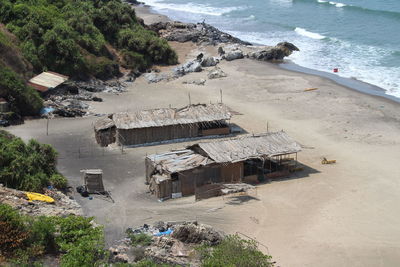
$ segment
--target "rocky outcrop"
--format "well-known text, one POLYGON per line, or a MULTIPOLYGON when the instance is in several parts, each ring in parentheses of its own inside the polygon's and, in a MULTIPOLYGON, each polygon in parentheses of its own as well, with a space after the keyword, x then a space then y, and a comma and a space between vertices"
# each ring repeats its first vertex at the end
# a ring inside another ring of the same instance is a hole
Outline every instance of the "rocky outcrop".
POLYGON ((202 44, 216 45, 222 43, 232 43, 246 45, 251 45, 251 43, 245 42, 229 34, 225 33, 210 25, 205 23, 185 23, 174 21, 176 22, 160 22, 149 25, 148 28, 158 33, 162 37, 169 41, 186 42, 190 41, 195 43, 202 44))
POLYGON ((147 73, 143 75, 145 79, 146 79, 148 83, 157 83, 161 81, 170 79, 170 76, 164 73, 158 73, 150 72, 152 73, 147 73))
POLYGON ((208 76, 209 79, 215 79, 220 78, 227 77, 227 74, 220 69, 220 68, 216 66, 216 67, 209 71, 208 76))
POLYGON ((239 50, 241 49, 235 49, 237 50, 233 50, 226 53, 225 54, 222 58, 228 61, 230 61, 238 59, 244 58, 243 51, 239 50))
POLYGON ((275 45, 277 46, 271 47, 264 47, 261 49, 248 53, 248 57, 251 58, 259 60, 268 61, 278 60, 282 60, 293 53, 293 51, 299 51, 299 50, 296 46, 291 43, 287 42, 282 42, 275 45))
POLYGON ((0 185, 0 203, 7 204, 16 209, 23 214, 34 216, 57 216, 80 215, 84 215, 80 205, 71 197, 68 196, 59 191, 52 189, 46 189, 44 194, 49 196, 53 198, 55 202, 51 204, 46 202, 38 201, 28 201, 27 197, 25 192, 13 189, 8 188, 0 185))
POLYGON ((206 57, 202 59, 201 64, 202 67, 210 67, 215 66, 219 63, 219 59, 218 59, 215 57, 206 57))
POLYGON ((202 71, 201 62, 199 62, 196 58, 195 60, 189 61, 184 64, 174 68, 173 71, 174 78, 175 77, 180 77, 192 72, 200 72, 202 71))

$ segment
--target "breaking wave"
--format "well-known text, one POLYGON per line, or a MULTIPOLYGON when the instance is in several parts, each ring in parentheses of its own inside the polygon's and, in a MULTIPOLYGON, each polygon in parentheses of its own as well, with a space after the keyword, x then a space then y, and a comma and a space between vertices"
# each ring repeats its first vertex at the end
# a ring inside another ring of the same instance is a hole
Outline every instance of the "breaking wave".
POLYGON ((326 38, 326 37, 318 33, 314 33, 306 30, 302 28, 296 27, 294 31, 300 35, 308 37, 314 39, 321 40, 326 38))

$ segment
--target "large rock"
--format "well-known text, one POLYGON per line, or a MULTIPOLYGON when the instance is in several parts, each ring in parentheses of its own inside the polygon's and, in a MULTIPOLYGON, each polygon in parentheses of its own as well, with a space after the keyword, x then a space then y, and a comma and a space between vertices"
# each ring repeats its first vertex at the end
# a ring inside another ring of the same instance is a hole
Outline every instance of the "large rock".
POLYGON ((230 51, 226 53, 223 57, 225 60, 230 61, 238 59, 244 58, 243 52, 239 49, 235 49, 237 50, 230 51))
POLYGON ((163 73, 160 74, 152 72, 151 73, 147 73, 143 75, 144 77, 148 82, 149 83, 157 83, 161 81, 169 79, 169 76, 163 73))
POLYGON ((271 47, 264 47, 264 48, 257 51, 252 52, 248 53, 248 57, 251 58, 259 60, 269 61, 276 60, 281 60, 285 57, 291 55, 293 51, 299 51, 299 50, 296 46, 291 43, 286 42, 282 42, 275 45, 277 46, 271 47))
POLYGON ((218 78, 227 77, 227 74, 220 69, 220 68, 216 66, 216 67, 211 70, 208 74, 208 78, 210 79, 214 79, 218 78))
POLYGON ((173 69, 173 73, 175 77, 180 77, 192 72, 201 72, 202 70, 201 64, 199 61, 195 60, 188 62, 173 69))
POLYGON ((207 67, 216 66, 219 62, 219 60, 217 58, 213 57, 205 57, 207 58, 203 58, 201 64, 202 67, 207 67))

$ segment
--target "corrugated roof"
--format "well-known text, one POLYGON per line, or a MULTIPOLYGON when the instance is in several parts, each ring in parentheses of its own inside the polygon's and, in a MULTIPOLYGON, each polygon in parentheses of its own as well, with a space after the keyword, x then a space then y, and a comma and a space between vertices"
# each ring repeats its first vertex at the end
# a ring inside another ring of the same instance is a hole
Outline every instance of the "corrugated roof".
POLYGON ((120 129, 129 129, 140 128, 157 127, 171 125, 186 124, 202 122, 208 122, 224 120, 228 120, 231 118, 231 114, 227 106, 223 104, 199 104, 195 105, 191 105, 180 109, 172 108, 164 108, 160 109, 144 110, 132 113, 120 113, 114 114, 113 119, 117 128, 120 129))
POLYGON ((180 150, 176 151, 173 151, 161 154, 153 154, 146 157, 151 160, 153 164, 161 166, 162 169, 170 173, 178 172, 180 171, 189 170, 201 166, 207 165, 213 163, 213 161, 199 154, 197 154, 191 150, 180 150))
POLYGON ((28 84, 33 87, 37 90, 41 92, 44 92, 51 88, 55 88, 69 79, 69 77, 64 75, 53 72, 43 72, 29 80, 28 84))
POLYGON ((280 132, 268 133, 255 136, 248 136, 234 139, 219 141, 199 143, 195 145, 199 147, 213 160, 218 163, 237 162, 251 158, 265 157, 270 157, 278 155, 294 153, 301 151, 301 146, 286 134, 286 133, 282 131, 280 132))

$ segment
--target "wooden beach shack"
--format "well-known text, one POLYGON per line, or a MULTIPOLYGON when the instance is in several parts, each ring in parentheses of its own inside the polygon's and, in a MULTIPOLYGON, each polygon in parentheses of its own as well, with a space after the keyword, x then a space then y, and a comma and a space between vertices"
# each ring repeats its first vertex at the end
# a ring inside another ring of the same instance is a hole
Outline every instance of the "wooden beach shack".
POLYGON ((146 180, 149 185, 151 191, 160 199, 165 199, 195 194, 197 188, 210 184, 255 183, 288 175, 291 169, 295 169, 297 162, 297 153, 301 151, 301 146, 284 132, 280 132, 268 133, 224 140, 220 140, 211 142, 202 142, 188 147, 184 150, 175 151, 147 156, 145 160, 146 168, 146 180))
POLYGON ((198 104, 182 107, 184 108, 165 108, 146 110, 128 113, 116 113, 104 118, 99 119, 94 125, 94 129, 97 142, 103 147, 115 142, 119 145, 127 146, 134 145, 153 143, 170 140, 182 139, 214 135, 226 135, 230 133, 230 127, 229 122, 231 114, 227 106, 223 104, 198 104))

